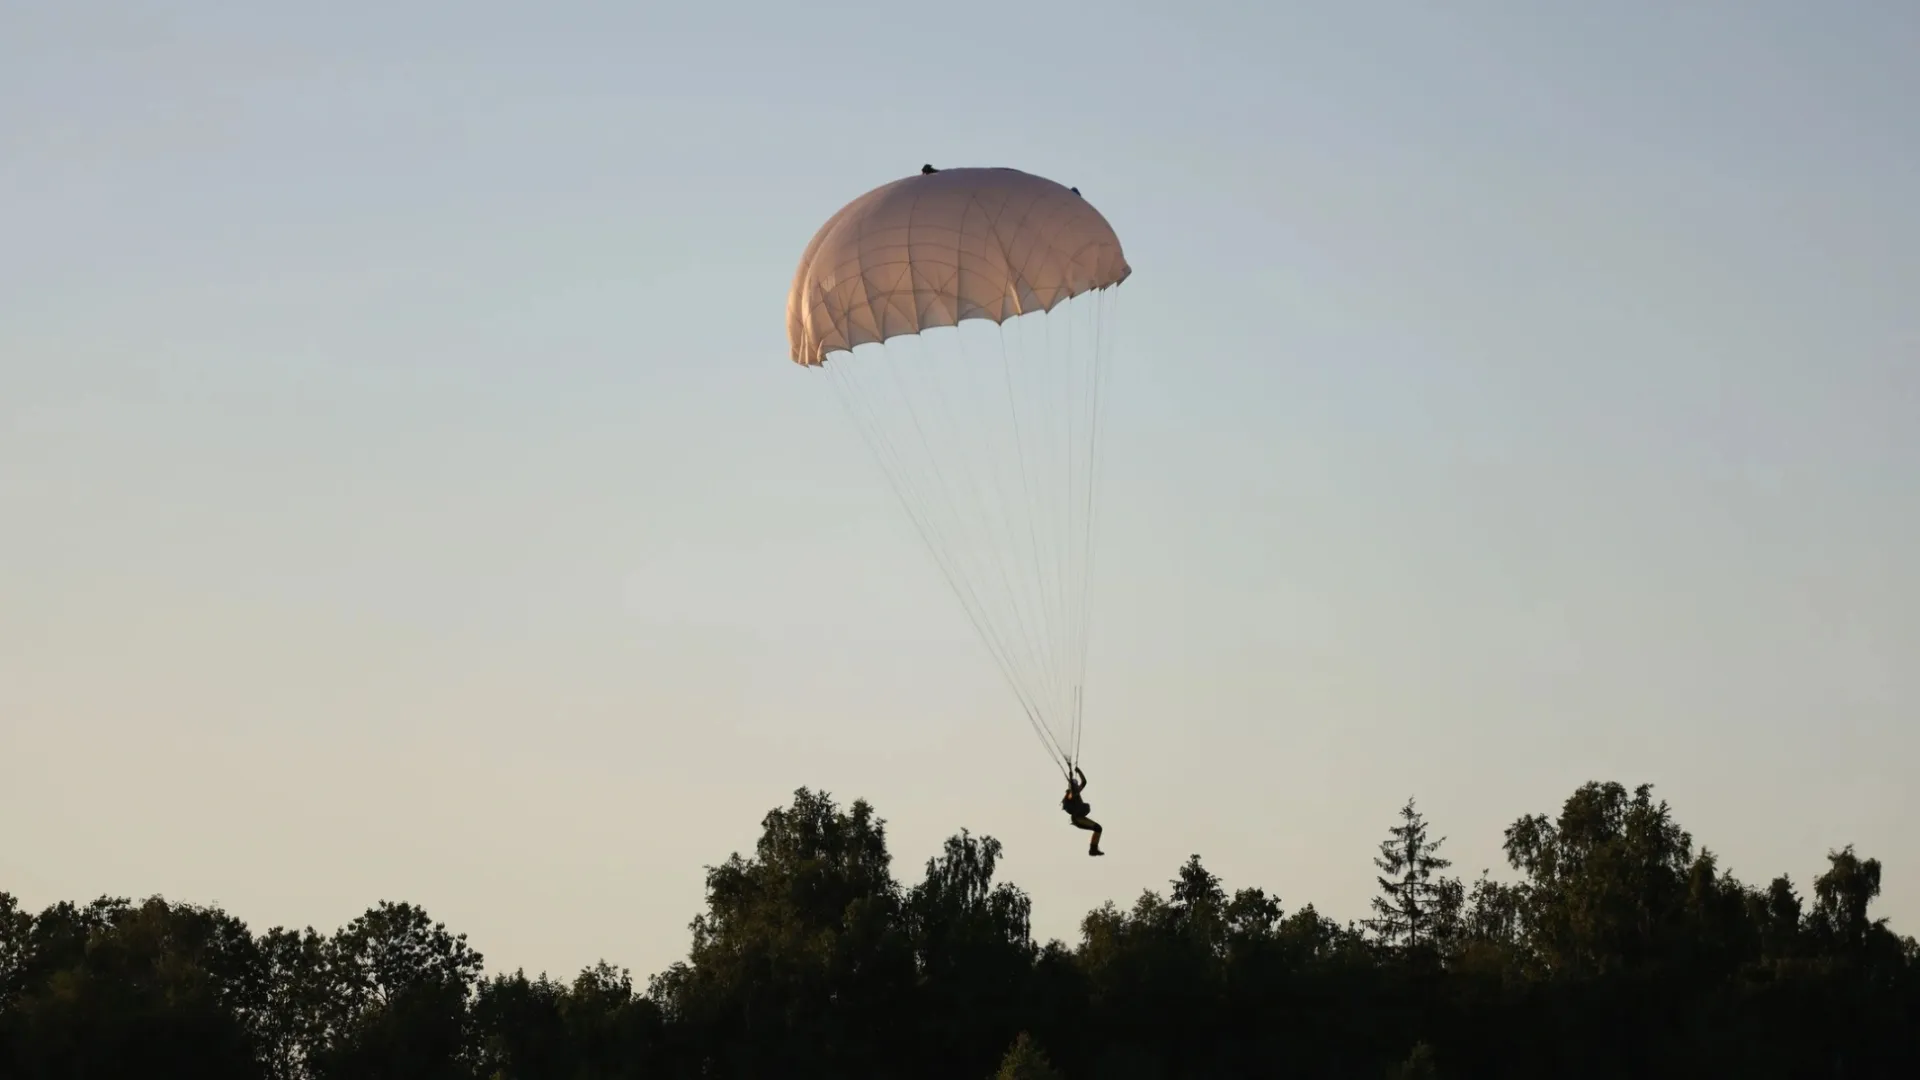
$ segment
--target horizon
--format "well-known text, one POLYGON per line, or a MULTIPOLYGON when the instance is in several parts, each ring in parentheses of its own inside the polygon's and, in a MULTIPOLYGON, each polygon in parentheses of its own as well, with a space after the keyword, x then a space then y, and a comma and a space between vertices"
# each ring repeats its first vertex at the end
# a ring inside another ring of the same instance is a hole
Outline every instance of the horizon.
MULTIPOLYGON (((429 909, 403 896, 379 896, 336 926, 257 924, 243 913, 223 907, 219 900, 154 894, 61 898, 35 912, 35 905, 26 905, 22 914, 53 916, 55 906, 65 902, 82 911, 95 904, 136 908, 158 901, 178 910, 200 909, 237 921, 258 941, 278 931, 312 932, 337 941, 350 930, 350 924, 390 906, 409 907, 467 947, 480 962, 477 971, 487 979, 512 975, 567 984, 573 977, 607 969, 628 975, 637 995, 649 995, 651 979, 684 962, 678 958, 653 971, 635 968, 615 956, 599 956, 571 971, 489 963, 485 946, 429 909)), ((916 862, 893 849, 883 811, 860 797, 841 800, 828 791, 796 788, 789 803, 771 807, 762 821, 761 842, 773 836, 766 817, 797 811, 805 798, 818 800, 833 812, 852 817, 865 805, 884 835, 890 886, 905 898, 926 884, 919 875, 952 854, 952 844, 994 845, 993 869, 987 876, 997 890, 1010 888, 1031 906, 1032 894, 1002 871, 1007 853, 996 837, 959 828, 941 841, 944 849, 916 862)), ((1402 853, 1407 849, 1398 829, 1412 821, 1420 831, 1420 852, 1436 885, 1451 880, 1462 887, 1461 900, 1485 880, 1509 887, 1530 880, 1530 875, 1503 864, 1499 874, 1469 872, 1454 864, 1446 835, 1435 835, 1414 798, 1395 814, 1395 826, 1381 830, 1381 842, 1368 853, 1370 863, 1392 846, 1402 853)), ((1272 902, 1278 919, 1311 912, 1331 927, 1360 936, 1392 956, 1394 945, 1373 923, 1382 913, 1379 904, 1398 900, 1379 888, 1366 898, 1369 908, 1365 916, 1331 914, 1309 897, 1291 902, 1263 883, 1232 881, 1214 875, 1226 893, 1257 892, 1272 902)), ((1194 852, 1159 884, 1149 884, 1131 899, 1111 896, 1082 914, 1069 935, 1030 933, 1030 945, 1043 948, 1059 945, 1072 952, 1087 947, 1087 921, 1110 915, 1136 915, 1139 903, 1151 900, 1155 906, 1171 899, 1189 868, 1206 865, 1201 853, 1194 852)), ((1818 874, 1777 874, 1775 879, 1747 880, 1723 864, 1712 867, 1722 882, 1733 881, 1757 899, 1764 899, 1777 878, 1785 878, 1797 899, 1813 907, 1806 918, 1808 927, 1819 925, 1818 874)), ((1714 847, 1697 838, 1658 791, 1648 791, 1652 808, 1669 814, 1693 857, 1705 857, 1714 847)), ((1569 793, 1565 805, 1591 795, 1607 796, 1609 787, 1624 805, 1641 794, 1636 785, 1595 780, 1569 793)), ((1914 941, 1894 920, 1875 913, 1884 909, 1883 894, 1873 893, 1866 912, 1870 924, 1883 927, 1894 941, 1914 941)), ((1824 874, 1848 856, 1871 864, 1877 879, 1883 863, 1872 854, 1847 843, 1828 850, 1824 874)), ((739 855, 750 865, 777 865, 783 852, 776 846, 772 860, 765 860, 755 844, 706 865, 702 875, 739 855)), ((1559 806, 1540 815, 1559 826, 1567 823, 1559 806)), ((1463 911, 1449 910, 1444 918, 1459 920, 1463 911)), ((20 899, 0 888, 0 899, 20 899)))
POLYGON ((801 786, 874 804, 903 880, 962 827, 1006 844, 1002 874, 1033 896, 1035 937, 1074 941, 1084 912, 1156 888, 1193 852, 1226 881, 1358 919, 1375 885, 1368 855, 1412 795, 1464 878, 1504 869, 1498 831, 1593 779, 1648 784, 1738 878, 1807 881, 1846 843, 1891 869, 1876 910, 1909 934, 1920 920, 1912 767, 1920 752, 1920 583, 1920 225, 1915 14, 1761 3, 1680 13, 1643 1, 1549 19, 1383 3, 1238 11, 1118 5, 1096 22, 1053 9, 955 27, 918 9, 845 20, 759 3, 659 12, 469 4, 459 22, 373 4, 239 13, 200 1, 163 13, 106 5, 0 13, 0 147, 0 711, 0 885, 28 906, 111 894, 220 904, 252 926, 340 927, 381 896, 415 903, 469 936, 493 969, 571 973, 601 958, 649 975, 684 953, 706 866, 751 848, 761 815, 801 786), (1085 766, 1108 857, 1088 861, 1014 700, 828 391, 787 359, 782 305, 802 247, 834 209, 927 163, 1013 166, 1081 189, 1126 243, 1095 576, 1085 766))

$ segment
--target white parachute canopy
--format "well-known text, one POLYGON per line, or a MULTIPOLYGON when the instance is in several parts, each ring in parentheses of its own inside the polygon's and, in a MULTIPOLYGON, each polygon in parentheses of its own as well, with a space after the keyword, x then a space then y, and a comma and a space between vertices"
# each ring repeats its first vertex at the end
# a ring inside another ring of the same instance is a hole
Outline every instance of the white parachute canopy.
POLYGON ((1018 170, 999 168, 928 169, 861 195, 829 219, 806 248, 792 283, 787 312, 792 360, 826 373, 1056 764, 1064 769, 1079 760, 1103 375, 1113 339, 1113 289, 1132 273, 1111 225, 1076 190, 1018 170))

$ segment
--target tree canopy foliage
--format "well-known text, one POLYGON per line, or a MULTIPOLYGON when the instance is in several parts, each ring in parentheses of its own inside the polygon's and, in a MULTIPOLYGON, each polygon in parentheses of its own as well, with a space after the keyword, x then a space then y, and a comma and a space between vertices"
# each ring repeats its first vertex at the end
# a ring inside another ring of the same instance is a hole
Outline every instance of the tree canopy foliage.
POLYGON ((1732 878, 1648 789, 1592 782, 1574 792, 1555 815, 1523 816, 1505 831, 1508 879, 1447 877, 1438 839, 1410 799, 1380 846, 1373 918, 1346 924, 1252 886, 1231 890, 1193 855, 1161 890, 1087 913, 1077 944, 1033 940, 1028 895, 995 875, 1002 845, 962 830, 907 885, 894 879, 884 823, 864 800, 845 807, 807 788, 765 816, 756 850, 711 867, 687 957, 637 988, 627 971, 600 962, 569 981, 484 971, 480 953, 417 906, 383 901, 331 935, 277 928, 259 934, 219 909, 159 899, 57 903, 34 915, 0 892, 0 1078, 179 1077, 290 1080, 759 1077, 1040 1078, 1413 1077, 1920 1076, 1920 947, 1872 916, 1882 865, 1843 846, 1804 896, 1785 875, 1756 888, 1732 878))

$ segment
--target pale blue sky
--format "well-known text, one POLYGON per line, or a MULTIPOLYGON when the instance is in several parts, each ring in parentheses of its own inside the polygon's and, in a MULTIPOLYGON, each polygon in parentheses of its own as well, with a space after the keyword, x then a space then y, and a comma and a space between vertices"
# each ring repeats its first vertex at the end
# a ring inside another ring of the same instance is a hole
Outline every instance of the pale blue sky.
POLYGON ((1737 875, 1809 879, 1847 841, 1888 862, 1883 913, 1919 931, 1920 589, 1920 183, 1920 14, 1911 3, 777 4, 11 3, 0 15, 0 884, 31 905, 108 893, 219 901, 252 923, 336 926, 383 896, 423 902, 501 966, 569 972, 601 956, 648 974, 683 954, 707 865, 753 843, 760 814, 803 784, 877 802, 905 879, 958 827, 999 835, 1045 935, 1071 936, 1088 907, 1162 885, 1190 851, 1227 877, 1345 917, 1363 915, 1373 845, 1413 793, 1467 875, 1498 862, 1500 828, 1592 779, 1652 781, 1737 875), (846 199, 925 163, 1012 165, 1082 187, 1128 244, 1090 674, 1087 764, 1111 856, 1095 863, 1059 815, 1050 767, 824 386, 786 361, 784 292, 806 239, 846 199))

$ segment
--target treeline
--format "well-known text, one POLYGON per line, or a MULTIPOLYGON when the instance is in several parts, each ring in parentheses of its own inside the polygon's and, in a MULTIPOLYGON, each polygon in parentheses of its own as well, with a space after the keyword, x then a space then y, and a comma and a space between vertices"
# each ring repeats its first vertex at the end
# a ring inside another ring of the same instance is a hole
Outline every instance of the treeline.
POLYGON ((1805 896, 1785 876, 1753 888, 1724 873, 1645 787, 1586 784, 1554 816, 1523 816, 1504 833, 1515 881, 1449 877, 1441 843, 1410 801, 1375 855, 1380 887, 1370 918, 1344 924, 1254 887, 1230 891, 1193 856, 1162 891, 1088 913, 1077 945, 1032 940, 1027 895, 995 877, 998 842, 961 832, 906 886, 894 880, 883 823, 863 800, 845 808, 805 788, 765 818, 756 851, 708 869, 706 909, 693 921, 691 953, 643 987, 604 962, 567 981, 483 972, 481 956, 460 936, 408 904, 381 903, 333 934, 275 929, 258 935, 225 911, 157 899, 59 903, 33 915, 0 892, 0 1077, 543 1079, 832 1077, 836 1078, 1627 1077, 1920 1077, 1920 947, 1871 915, 1882 867, 1848 848, 1833 853, 1805 896))

